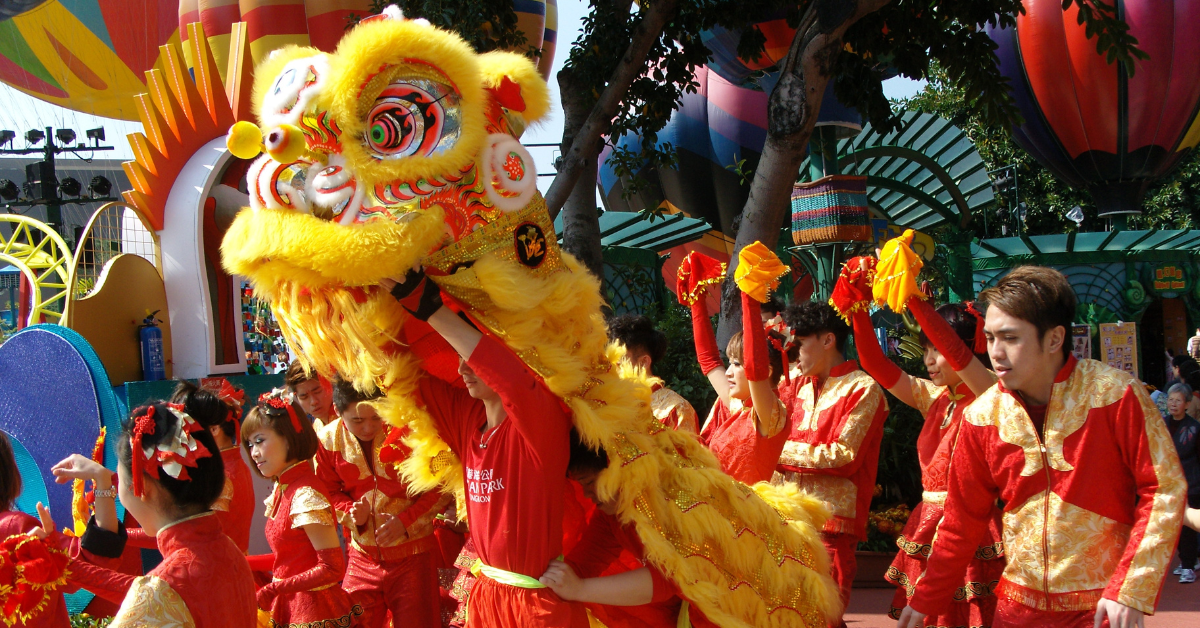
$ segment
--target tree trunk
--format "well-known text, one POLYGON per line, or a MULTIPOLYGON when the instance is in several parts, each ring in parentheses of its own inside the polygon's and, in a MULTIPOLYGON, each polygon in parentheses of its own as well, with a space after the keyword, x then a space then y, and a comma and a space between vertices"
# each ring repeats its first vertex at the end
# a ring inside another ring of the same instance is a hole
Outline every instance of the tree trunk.
MULTIPOLYGON (((561 148, 562 162, 545 198, 550 217, 555 218, 569 197, 576 194, 578 178, 590 169, 593 179, 600 138, 607 130, 632 82, 646 70, 645 63, 650 49, 660 37, 667 22, 677 13, 679 0, 653 0, 640 24, 633 31, 630 43, 594 105, 589 107, 569 141, 565 130, 561 148)), ((560 72, 559 79, 565 114, 569 96, 562 75, 565 69, 560 72)), ((575 85, 583 90, 575 95, 590 94, 593 86, 575 85)))
POLYGON ((603 281, 604 275, 600 232, 596 202, 597 160, 599 152, 599 139, 595 138, 590 142, 578 141, 580 130, 586 123, 593 108, 593 101, 588 97, 590 89, 571 68, 561 70, 558 77, 564 114, 564 132, 561 149, 564 156, 571 147, 578 149, 577 154, 582 160, 575 168, 575 180, 562 208, 563 234, 563 248, 581 261, 589 271, 603 281))
POLYGON ((780 80, 769 98, 767 137, 741 220, 722 293, 722 303, 718 334, 719 347, 741 327, 740 297, 733 280, 740 250, 758 240, 773 251, 790 205, 790 193, 806 154, 808 142, 817 121, 822 98, 832 74, 833 63, 843 47, 842 36, 848 28, 864 16, 882 8, 889 0, 814 0, 806 9, 782 66, 780 80))

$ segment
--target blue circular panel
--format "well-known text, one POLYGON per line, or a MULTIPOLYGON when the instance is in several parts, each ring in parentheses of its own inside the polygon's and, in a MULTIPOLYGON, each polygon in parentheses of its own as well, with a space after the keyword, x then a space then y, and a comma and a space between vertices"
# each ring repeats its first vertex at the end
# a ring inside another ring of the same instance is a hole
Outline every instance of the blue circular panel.
MULTIPOLYGON (((40 329, 27 329, 13 336, 0 347, 0 428, 19 441, 40 472, 53 516, 60 525, 71 525, 71 484, 56 484, 50 470, 53 465, 73 453, 90 454, 98 436, 101 419, 96 388, 87 364, 79 352, 64 338, 40 329)), ((27 485, 36 485, 32 478, 25 478, 27 485)))

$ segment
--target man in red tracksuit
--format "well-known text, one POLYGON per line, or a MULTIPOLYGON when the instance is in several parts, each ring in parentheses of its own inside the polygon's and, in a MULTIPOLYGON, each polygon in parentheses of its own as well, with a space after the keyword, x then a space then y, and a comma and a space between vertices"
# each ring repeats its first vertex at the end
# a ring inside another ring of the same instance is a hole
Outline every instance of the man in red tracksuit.
POLYGON ((432 376, 420 380, 420 395, 439 432, 463 464, 469 530, 479 556, 478 576, 469 595, 468 628, 586 628, 589 624, 583 605, 566 602, 538 580, 553 560, 562 555, 564 502, 572 420, 559 398, 501 341, 484 335, 442 304, 439 288, 420 271, 411 271, 403 283, 383 282, 414 317, 428 322, 461 357, 459 369, 467 390, 452 386, 432 376))
POLYGON ((337 380, 334 387, 333 403, 341 417, 317 430, 321 446, 316 456, 316 472, 327 486, 329 498, 344 529, 349 531, 348 564, 342 587, 364 608, 363 622, 367 628, 383 628, 390 612, 393 624, 423 628, 440 626, 439 596, 435 554, 439 551, 433 532, 433 520, 449 502, 450 497, 433 492, 411 497, 394 466, 408 454, 403 447, 386 442, 394 428, 383 423, 367 396, 358 391, 348 382, 337 380))
POLYGON ((950 466, 944 517, 931 548, 926 571, 898 622, 901 628, 923 627, 925 615, 940 613, 960 585, 995 502, 1003 503, 1003 533, 1008 563, 996 591, 998 600, 992 628, 1024 627, 1079 628, 1107 625, 1116 628, 1143 626, 1143 615, 1153 613, 1179 532, 1187 488, 1168 429, 1142 384, 1125 373, 1095 360, 1077 361, 1070 353, 1069 333, 1076 311, 1076 297, 1066 277, 1051 268, 1028 266, 1015 269, 979 296, 988 305, 984 329, 998 381, 964 411, 959 437, 950 466))
MULTIPOLYGON (((790 306, 783 316, 799 343, 799 353, 791 417, 791 432, 782 452, 775 481, 791 481, 827 504, 833 514, 820 534, 830 556, 832 576, 838 584, 843 603, 847 605, 856 570, 855 551, 860 540, 865 540, 869 508, 874 492, 880 446, 888 409, 882 388, 852 360, 845 360, 843 351, 850 328, 827 303, 806 302, 790 306)), ((781 387, 780 396, 785 396, 786 385, 781 387)), ((846 625, 839 619, 831 625, 846 625)))

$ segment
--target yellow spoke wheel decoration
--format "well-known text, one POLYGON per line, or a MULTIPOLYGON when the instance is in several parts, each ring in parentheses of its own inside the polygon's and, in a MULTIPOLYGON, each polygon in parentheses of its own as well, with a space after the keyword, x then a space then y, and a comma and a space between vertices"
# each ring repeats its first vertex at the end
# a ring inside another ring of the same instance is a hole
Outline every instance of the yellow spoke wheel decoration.
POLYGON ((8 263, 20 270, 30 286, 32 302, 29 317, 25 324, 36 324, 44 318, 47 323, 60 323, 68 292, 67 288, 72 261, 71 253, 62 237, 46 224, 26 216, 1 214, 0 223, 11 227, 11 236, 7 236, 0 229, 0 262, 8 263))

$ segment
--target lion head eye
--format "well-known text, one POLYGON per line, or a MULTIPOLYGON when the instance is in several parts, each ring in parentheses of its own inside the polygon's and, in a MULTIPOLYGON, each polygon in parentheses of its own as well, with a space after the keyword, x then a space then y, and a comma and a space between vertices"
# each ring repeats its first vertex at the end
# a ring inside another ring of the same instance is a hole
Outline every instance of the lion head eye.
POLYGON ((365 143, 378 159, 393 159, 414 156, 429 156, 449 149, 457 141, 459 134, 459 112, 454 94, 443 86, 431 81, 398 81, 390 84, 379 94, 367 116, 368 123, 365 143))

